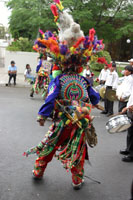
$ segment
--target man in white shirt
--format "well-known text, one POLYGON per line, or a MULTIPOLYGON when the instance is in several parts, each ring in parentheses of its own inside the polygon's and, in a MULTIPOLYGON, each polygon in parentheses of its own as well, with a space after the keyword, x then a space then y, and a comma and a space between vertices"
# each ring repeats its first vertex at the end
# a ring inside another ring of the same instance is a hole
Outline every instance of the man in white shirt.
POLYGON ((126 149, 120 151, 120 154, 125 155, 122 159, 122 161, 127 162, 133 162, 133 88, 132 86, 132 91, 128 102, 126 107, 124 109, 123 107, 122 113, 128 112, 127 113, 127 114, 130 118, 132 122, 132 124, 130 128, 128 129, 127 138, 127 144, 126 149))
POLYGON ((113 107, 114 103, 113 101, 109 101, 106 97, 106 94, 108 90, 116 90, 118 85, 118 75, 116 71, 116 65, 114 62, 108 71, 107 76, 107 78, 105 83, 106 89, 105 95, 104 108, 104 112, 103 110, 102 114, 109 114, 106 116, 111 116, 113 113, 113 107))
POLYGON ((99 82, 101 85, 105 84, 107 78, 108 70, 108 66, 106 65, 104 65, 104 67, 101 71, 98 78, 99 82))
POLYGON ((121 112, 124 107, 126 107, 128 100, 131 94, 131 92, 133 85, 133 67, 131 65, 127 65, 125 68, 124 73, 125 77, 124 75, 124 80, 122 82, 118 87, 116 93, 117 96, 119 100, 118 111, 119 112, 121 112))
POLYGON ((83 76, 87 78, 90 82, 91 86, 93 86, 93 78, 92 73, 90 69, 89 65, 88 63, 85 70, 84 68, 83 75, 83 76))
POLYGON ((128 61, 133 68, 133 58, 132 58, 129 60, 128 61))

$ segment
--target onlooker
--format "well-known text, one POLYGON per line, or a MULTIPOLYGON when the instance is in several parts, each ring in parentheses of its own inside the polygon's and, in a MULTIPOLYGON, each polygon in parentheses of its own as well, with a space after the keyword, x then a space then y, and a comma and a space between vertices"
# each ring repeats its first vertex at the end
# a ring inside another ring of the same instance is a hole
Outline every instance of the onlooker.
POLYGON ((122 161, 127 162, 133 162, 133 87, 131 93, 131 94, 126 107, 124 109, 123 107, 122 113, 126 113, 127 112, 128 117, 131 119, 132 123, 131 127, 129 128, 128 129, 127 138, 127 142, 126 149, 120 151, 120 155, 121 154, 126 156, 122 158, 122 161))
POLYGON ((16 80, 17 72, 17 68, 14 61, 11 61, 11 64, 8 68, 8 72, 9 78, 8 85, 11 85, 11 82, 10 84, 12 77, 14 80, 14 85, 16 85, 16 80))
POLYGON ((119 85, 117 89, 116 94, 119 100, 118 108, 118 112, 121 112, 124 107, 126 107, 128 100, 131 94, 131 92, 133 85, 133 67, 131 65, 127 65, 125 68, 124 73, 124 79, 120 85, 119 85))
POLYGON ((131 199, 129 200, 133 200, 133 182, 132 180, 131 189, 131 199))
POLYGON ((108 72, 108 66, 105 64, 103 69, 101 71, 98 78, 98 83, 99 81, 100 85, 104 85, 106 81, 108 72))
POLYGON ((94 75, 91 71, 89 65, 87 63, 86 68, 85 70, 84 68, 83 75, 83 76, 87 78, 90 82, 92 87, 93 85, 93 77, 94 75))
POLYGON ((104 112, 103 110, 102 114, 109 114, 106 116, 111 116, 113 113, 113 108, 114 102, 107 99, 106 96, 107 91, 110 90, 114 89, 115 90, 117 89, 118 81, 118 75, 116 71, 116 64, 114 63, 113 62, 110 68, 110 70, 108 70, 107 78, 105 84, 106 88, 105 95, 104 108, 104 112))
POLYGON ((35 78, 31 73, 31 68, 29 64, 26 64, 26 68, 24 72, 25 81, 26 79, 30 79, 32 84, 34 81, 35 83, 35 78))
POLYGON ((133 65, 133 58, 132 58, 129 60, 128 61, 132 67, 133 65))

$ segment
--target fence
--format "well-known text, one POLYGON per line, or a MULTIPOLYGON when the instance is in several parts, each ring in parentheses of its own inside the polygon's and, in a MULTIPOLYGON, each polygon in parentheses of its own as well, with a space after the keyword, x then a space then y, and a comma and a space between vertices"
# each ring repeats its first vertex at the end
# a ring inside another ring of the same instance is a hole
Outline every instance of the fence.
POLYGON ((30 52, 17 52, 9 51, 5 51, 5 71, 8 71, 8 66, 9 66, 11 61, 14 60, 16 64, 17 68, 17 72, 20 73, 24 73, 26 65, 26 64, 30 64, 32 71, 32 73, 35 73, 36 67, 38 62, 38 58, 39 54, 38 53, 30 52))

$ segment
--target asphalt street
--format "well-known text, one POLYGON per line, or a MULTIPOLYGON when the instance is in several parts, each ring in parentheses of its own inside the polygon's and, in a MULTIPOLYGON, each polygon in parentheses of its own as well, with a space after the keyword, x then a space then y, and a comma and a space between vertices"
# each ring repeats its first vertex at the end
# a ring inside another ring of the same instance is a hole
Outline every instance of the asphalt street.
MULTIPOLYGON (((126 132, 110 134, 105 130, 105 125, 108 119, 105 115, 100 114, 100 110, 94 109, 92 112, 95 117, 94 123, 98 137, 98 145, 94 148, 89 148, 89 156, 91 165, 86 162, 85 167, 85 175, 90 178, 85 178, 85 183, 82 189, 78 191, 73 190, 71 183, 71 173, 66 171, 62 166, 61 163, 54 158, 47 168, 43 179, 39 181, 35 181, 32 177, 32 171, 36 157, 36 155, 32 155, 27 158, 22 156, 23 152, 39 143, 46 133, 51 122, 47 121, 44 127, 40 127, 36 121, 38 111, 43 102, 41 95, 36 95, 32 100, 29 96, 30 92, 30 88, 0 87, 0 200, 61 200, 113 200, 130 200, 130 188, 133 177, 133 163, 125 163, 121 161, 122 156, 119 154, 119 150, 124 148, 126 144, 126 132), (93 180, 100 181, 101 184, 99 184, 93 180)), ((115 112, 117 112, 117 101, 115 104, 115 112)), ((104 105, 102 101, 100 105, 104 105)))

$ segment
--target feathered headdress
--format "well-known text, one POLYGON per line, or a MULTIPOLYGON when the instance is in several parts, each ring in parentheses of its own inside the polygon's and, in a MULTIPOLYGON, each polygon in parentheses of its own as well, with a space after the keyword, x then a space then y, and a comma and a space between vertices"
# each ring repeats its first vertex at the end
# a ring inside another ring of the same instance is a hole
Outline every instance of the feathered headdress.
POLYGON ((97 36, 95 35, 95 31, 93 28, 89 30, 89 34, 88 36, 84 36, 84 32, 80 29, 80 25, 74 22, 72 16, 65 11, 60 0, 54 0, 54 4, 51 5, 51 10, 54 16, 54 20, 59 28, 59 32, 58 36, 53 33, 47 30, 44 34, 43 31, 40 31, 43 37, 43 39, 39 39, 35 42, 34 49, 37 50, 41 47, 41 48, 46 49, 45 50, 50 57, 52 57, 53 61, 62 71, 67 68, 68 69, 72 69, 76 71, 76 72, 81 71, 82 67, 82 66, 86 65, 89 60, 93 57, 94 60, 95 54, 98 50, 99 51, 103 50, 104 46, 102 40, 98 40, 97 36))

